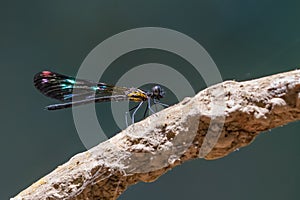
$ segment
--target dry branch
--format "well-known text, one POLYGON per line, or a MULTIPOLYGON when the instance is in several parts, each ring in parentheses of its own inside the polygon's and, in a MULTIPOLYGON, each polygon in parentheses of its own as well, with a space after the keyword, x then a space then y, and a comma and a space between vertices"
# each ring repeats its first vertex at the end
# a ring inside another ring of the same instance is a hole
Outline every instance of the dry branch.
POLYGON ((200 92, 194 98, 187 98, 181 102, 129 127, 109 140, 100 144, 88 151, 76 155, 67 162, 20 193, 13 200, 27 199, 32 200, 45 199, 49 200, 56 199, 115 199, 130 186, 140 181, 148 182, 156 180, 160 176, 177 165, 189 160, 201 157, 209 160, 221 158, 237 149, 250 144, 259 133, 300 119, 300 71, 296 70, 245 82, 226 81, 208 88, 200 92))

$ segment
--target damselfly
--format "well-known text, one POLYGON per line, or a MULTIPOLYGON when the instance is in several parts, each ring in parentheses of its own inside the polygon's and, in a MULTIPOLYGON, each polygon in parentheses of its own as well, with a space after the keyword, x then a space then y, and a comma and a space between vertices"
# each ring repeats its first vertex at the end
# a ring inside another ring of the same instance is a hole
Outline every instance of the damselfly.
MULTIPOLYGON (((46 109, 49 110, 57 110, 90 103, 95 102, 122 101, 127 101, 138 102, 139 104, 133 108, 128 111, 133 111, 132 116, 132 123, 134 123, 134 117, 137 111, 142 105, 145 102, 147 102, 147 106, 144 114, 144 118, 149 108, 149 110, 153 113, 155 112, 151 109, 151 100, 155 104, 159 104, 164 107, 168 107, 168 105, 161 103, 159 100, 164 97, 165 93, 161 86, 157 85, 153 87, 150 91, 145 91, 141 89, 136 88, 132 88, 122 87, 111 85, 105 83, 89 81, 88 80, 78 79, 60 74, 48 71, 43 71, 34 75, 34 84, 37 89, 42 93, 47 96, 58 100, 62 102, 62 103, 47 106, 46 109)), ((126 118, 126 124, 127 122, 127 116, 126 118)))

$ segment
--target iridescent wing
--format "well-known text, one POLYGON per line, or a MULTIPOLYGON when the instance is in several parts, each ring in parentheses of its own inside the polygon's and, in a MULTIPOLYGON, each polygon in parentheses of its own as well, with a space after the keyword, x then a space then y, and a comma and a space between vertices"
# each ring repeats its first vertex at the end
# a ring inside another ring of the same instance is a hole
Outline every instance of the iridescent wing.
POLYGON ((146 93, 139 89, 122 87, 118 87, 104 83, 97 83, 90 81, 80 79, 76 79, 72 77, 48 71, 44 71, 39 73, 34 76, 34 84, 37 89, 42 93, 47 96, 64 102, 64 103, 52 105, 45 107, 49 110, 53 110, 65 108, 94 102, 115 101, 131 100, 132 101, 144 101, 147 97, 146 93))

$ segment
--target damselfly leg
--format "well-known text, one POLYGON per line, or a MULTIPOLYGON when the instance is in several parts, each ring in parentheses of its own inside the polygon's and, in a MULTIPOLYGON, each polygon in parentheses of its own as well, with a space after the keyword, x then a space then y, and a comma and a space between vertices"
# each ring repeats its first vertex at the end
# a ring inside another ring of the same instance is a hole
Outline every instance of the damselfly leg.
MULTIPOLYGON (((130 117, 130 112, 134 110, 133 114, 131 115, 132 125, 135 121, 135 115, 136 113, 140 108, 144 102, 142 102, 127 111, 125 114, 125 120, 127 128, 129 126, 128 121, 128 114, 130 117)), ((150 97, 147 101, 147 105, 144 112, 143 117, 143 119, 146 118, 147 112, 149 111, 153 114, 154 114, 158 111, 157 107, 156 107, 156 111, 154 111, 151 107, 151 101, 150 97)), ((153 99, 153 104, 156 106, 157 104, 163 106, 165 108, 169 107, 169 105, 161 103, 161 102, 155 99, 153 99)))
POLYGON ((125 113, 125 118, 126 126, 128 127, 129 126, 127 117, 128 113, 130 116, 130 112, 133 110, 134 110, 133 114, 131 116, 131 122, 133 125, 135 121, 134 118, 137 111, 142 105, 144 102, 143 101, 141 102, 136 106, 132 108, 128 111, 125 113))
POLYGON ((165 108, 169 107, 169 105, 167 104, 162 103, 159 101, 155 99, 153 100, 154 102, 154 104, 158 104, 164 107, 165 108))

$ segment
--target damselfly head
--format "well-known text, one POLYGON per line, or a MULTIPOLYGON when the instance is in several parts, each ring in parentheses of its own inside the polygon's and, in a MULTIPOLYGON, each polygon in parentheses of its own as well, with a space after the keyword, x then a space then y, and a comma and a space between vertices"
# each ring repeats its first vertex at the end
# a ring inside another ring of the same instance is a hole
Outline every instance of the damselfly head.
POLYGON ((164 97, 165 93, 162 87, 158 85, 157 85, 153 87, 152 88, 150 93, 148 93, 148 97, 149 96, 152 98, 156 99, 160 100, 159 99, 164 97))

